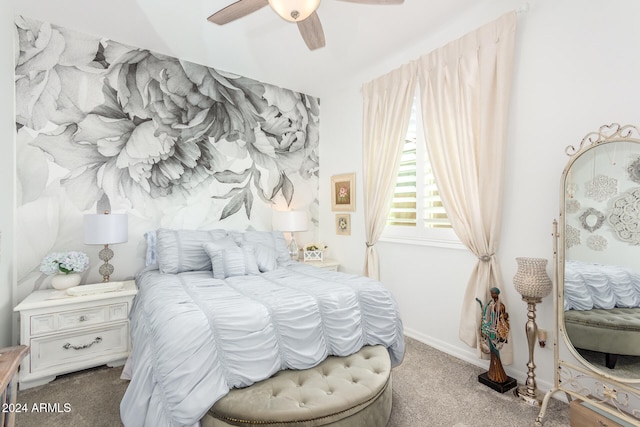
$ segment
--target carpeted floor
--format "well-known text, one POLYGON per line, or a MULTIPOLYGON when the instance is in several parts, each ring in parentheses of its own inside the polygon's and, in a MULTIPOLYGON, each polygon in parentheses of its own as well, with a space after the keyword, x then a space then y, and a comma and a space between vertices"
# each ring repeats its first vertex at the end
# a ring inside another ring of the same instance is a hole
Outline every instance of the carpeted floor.
MULTIPOLYGON (((393 408, 388 427, 532 427, 539 410, 519 401, 511 391, 501 394, 479 383, 476 378, 484 370, 438 351, 415 340, 407 338, 407 349, 403 363, 393 370, 393 408)), ((128 383, 119 379, 121 368, 101 367, 59 377, 52 383, 18 392, 18 402, 26 405, 27 411, 16 415, 16 427, 122 427, 119 417, 119 404, 128 383), (43 411, 39 412, 33 410, 35 404, 36 409, 42 406, 43 411)), ((545 427, 569 427, 569 406, 552 398, 544 422, 545 427)))

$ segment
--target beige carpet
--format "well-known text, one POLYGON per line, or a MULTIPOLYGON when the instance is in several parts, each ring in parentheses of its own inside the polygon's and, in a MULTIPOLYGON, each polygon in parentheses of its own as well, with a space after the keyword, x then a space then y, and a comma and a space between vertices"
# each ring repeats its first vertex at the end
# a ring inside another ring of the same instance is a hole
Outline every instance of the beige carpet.
MULTIPOLYGON (((501 394, 479 383, 476 378, 483 370, 425 345, 413 339, 407 339, 407 350, 403 364, 393 370, 393 410, 388 427, 532 427, 539 410, 520 402, 511 391, 501 394)), ((16 427, 122 427, 119 417, 119 404, 128 382, 119 379, 121 368, 101 367, 59 377, 49 384, 18 392, 18 402, 26 404, 29 412, 16 414, 16 427), (49 404, 46 412, 32 412, 33 405, 43 404, 49 404), (64 413, 66 403, 70 410, 64 413), (60 412, 49 412, 58 408, 60 412)), ((569 406, 552 398, 544 423, 545 427, 569 426, 569 406)))

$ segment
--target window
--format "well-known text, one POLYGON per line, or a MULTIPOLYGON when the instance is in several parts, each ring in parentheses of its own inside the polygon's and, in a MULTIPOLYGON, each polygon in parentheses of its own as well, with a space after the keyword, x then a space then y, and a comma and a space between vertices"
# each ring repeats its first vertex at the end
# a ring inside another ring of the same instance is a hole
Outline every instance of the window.
POLYGON ((424 142, 418 99, 414 98, 409 126, 402 155, 393 199, 382 240, 450 247, 461 247, 462 245, 455 234, 442 204, 424 142))

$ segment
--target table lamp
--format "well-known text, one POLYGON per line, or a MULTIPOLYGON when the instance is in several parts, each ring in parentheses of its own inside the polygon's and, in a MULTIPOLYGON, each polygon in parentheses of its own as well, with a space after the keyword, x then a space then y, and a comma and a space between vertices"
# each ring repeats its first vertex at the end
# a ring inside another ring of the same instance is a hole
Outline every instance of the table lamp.
POLYGON ((298 260, 299 256, 299 251, 298 246, 295 240, 294 233, 300 231, 306 231, 308 224, 308 216, 306 211, 274 211, 272 221, 273 229, 276 230, 290 233, 291 237, 289 245, 289 251, 290 255, 293 260, 298 260))
POLYGON ((112 214, 105 210, 104 214, 86 214, 84 217, 84 243, 104 245, 104 247, 99 253, 99 258, 104 263, 99 267, 99 272, 103 277, 103 282, 109 282, 110 275, 114 272, 114 266, 108 263, 113 257, 114 253, 109 247, 110 244, 124 243, 128 241, 128 220, 126 214, 112 214))

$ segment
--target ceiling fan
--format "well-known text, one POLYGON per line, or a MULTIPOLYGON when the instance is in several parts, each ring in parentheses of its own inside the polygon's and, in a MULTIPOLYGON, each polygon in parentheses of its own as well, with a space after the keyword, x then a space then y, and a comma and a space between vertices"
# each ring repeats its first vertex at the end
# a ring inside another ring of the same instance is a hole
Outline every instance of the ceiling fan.
MULTIPOLYGON (((245 16, 260 9, 268 4, 280 16, 287 21, 297 23, 298 28, 303 39, 310 50, 314 50, 325 46, 325 38, 321 23, 316 11, 320 3, 320 0, 239 0, 218 11, 208 17, 209 21, 217 24, 222 25, 245 16)), ((401 4, 405 0, 340 0, 355 3, 375 5, 401 4)))

